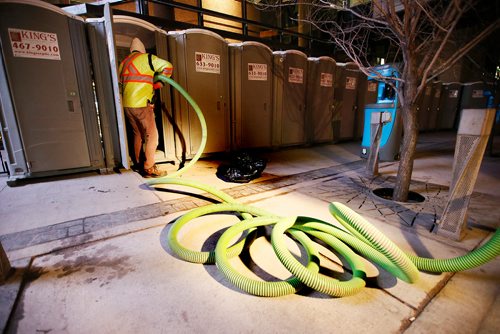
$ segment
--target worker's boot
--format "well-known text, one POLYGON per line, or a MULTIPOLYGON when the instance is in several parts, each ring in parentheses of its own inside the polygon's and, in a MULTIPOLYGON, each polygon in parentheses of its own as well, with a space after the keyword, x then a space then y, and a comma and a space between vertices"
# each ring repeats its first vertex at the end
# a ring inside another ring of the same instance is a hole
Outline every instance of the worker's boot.
POLYGON ((167 175, 167 172, 165 171, 160 170, 156 164, 152 167, 147 169, 144 169, 144 177, 148 177, 153 178, 162 177, 167 175))

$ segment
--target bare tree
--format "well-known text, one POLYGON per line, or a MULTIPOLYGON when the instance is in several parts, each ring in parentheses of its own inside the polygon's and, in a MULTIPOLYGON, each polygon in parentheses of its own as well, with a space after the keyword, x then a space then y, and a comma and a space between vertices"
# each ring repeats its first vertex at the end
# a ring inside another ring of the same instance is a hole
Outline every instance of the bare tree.
MULTIPOLYGON (((331 39, 365 74, 377 77, 391 85, 396 80, 400 82, 397 89, 402 114, 404 134, 400 152, 400 160, 393 198, 398 201, 407 201, 418 135, 417 112, 417 102, 428 83, 449 69, 466 54, 486 37, 500 27, 500 20, 497 16, 476 33, 466 35, 457 33, 457 27, 466 14, 474 10, 479 0, 389 0, 357 1, 319 0, 297 0, 292 3, 307 7, 308 18, 299 18, 308 22, 328 35, 331 39), (385 41, 389 47, 388 62, 399 62, 400 77, 383 77, 373 71, 374 60, 369 49, 376 41, 385 41), (351 7, 350 2, 359 4, 351 7)), ((270 0, 259 2, 265 6, 283 6, 290 5, 290 1, 277 1, 270 0)))

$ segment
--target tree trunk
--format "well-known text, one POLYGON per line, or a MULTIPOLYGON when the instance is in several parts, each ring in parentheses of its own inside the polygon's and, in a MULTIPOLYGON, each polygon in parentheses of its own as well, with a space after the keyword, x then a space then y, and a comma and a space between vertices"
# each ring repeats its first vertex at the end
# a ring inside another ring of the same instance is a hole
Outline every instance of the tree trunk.
POLYGON ((407 201, 413 168, 415 150, 418 136, 417 117, 417 111, 414 99, 410 99, 409 104, 402 106, 404 135, 400 151, 400 160, 396 182, 394 189, 393 196, 394 201, 404 202, 407 201))

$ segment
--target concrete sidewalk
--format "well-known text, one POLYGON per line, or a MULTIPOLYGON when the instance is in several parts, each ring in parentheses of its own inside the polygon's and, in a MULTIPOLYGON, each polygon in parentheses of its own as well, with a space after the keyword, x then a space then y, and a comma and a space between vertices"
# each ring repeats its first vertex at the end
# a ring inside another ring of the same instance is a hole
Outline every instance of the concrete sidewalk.
MULTIPOLYGON (((367 287, 352 297, 333 298, 309 289, 285 297, 265 298, 250 295, 233 286, 214 265, 201 265, 181 261, 167 245, 166 236, 173 221, 188 210, 210 204, 211 195, 184 187, 169 186, 163 191, 146 187, 142 178, 133 172, 124 171, 120 174, 99 175, 91 173, 33 181, 18 187, 7 187, 0 178, 0 239, 16 271, 7 284, 0 286, 0 321, 6 333, 116 333, 253 333, 257 332, 290 333, 316 332, 321 333, 426 333, 431 332, 500 333, 500 259, 466 272, 435 274, 422 273, 417 284, 409 284, 395 278, 383 269, 366 261, 368 268, 367 287)), ((366 217, 402 249, 425 257, 448 258, 464 254, 482 244, 500 224, 500 158, 485 157, 470 208, 471 227, 462 243, 446 240, 428 232, 429 225, 442 208, 450 181, 454 147, 454 133, 434 133, 421 135, 412 188, 426 197, 424 204, 395 207, 382 202, 371 193, 371 189, 393 182, 398 163, 382 163, 379 178, 368 178, 364 172, 364 162, 359 159, 357 142, 301 148, 262 153, 269 160, 264 176, 247 184, 224 183, 214 175, 220 161, 205 159, 182 177, 203 182, 224 190, 240 202, 263 208, 280 215, 306 215, 334 222, 328 211, 328 201, 343 202, 366 217)), ((261 237, 253 242, 248 252, 251 260, 245 258, 234 260, 234 266, 250 277, 268 280, 286 279, 290 275, 277 259, 267 238, 261 237)), ((183 244, 194 249, 212 249, 221 231, 235 221, 233 217, 217 215, 203 218, 200 223, 189 224, 181 236, 183 244)), ((320 251, 322 272, 342 280, 350 278, 350 272, 333 252, 323 247, 320 251)), ((299 247, 290 242, 290 248, 300 259, 304 257, 299 247)))

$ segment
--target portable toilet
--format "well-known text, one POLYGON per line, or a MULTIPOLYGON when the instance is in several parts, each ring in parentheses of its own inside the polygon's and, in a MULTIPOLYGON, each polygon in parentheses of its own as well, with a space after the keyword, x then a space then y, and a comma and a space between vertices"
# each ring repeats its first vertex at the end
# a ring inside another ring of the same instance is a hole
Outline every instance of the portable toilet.
POLYGON ((355 118, 357 98, 357 92, 360 72, 358 66, 354 63, 351 62, 347 63, 337 63, 336 80, 335 90, 334 94, 335 98, 335 103, 334 130, 334 137, 339 140, 348 140, 354 138, 355 118))
MULTIPOLYGON (((365 107, 364 130, 361 146, 361 158, 368 158, 370 151, 374 134, 374 129, 376 124, 375 120, 384 120, 382 125, 378 158, 382 161, 393 161, 398 159, 402 130, 401 117, 399 113, 398 102, 398 96, 393 86, 399 87, 399 80, 391 80, 392 86, 387 82, 379 81, 377 95, 377 102, 374 104, 367 104, 365 107)), ((396 68, 388 65, 374 67, 374 74, 375 71, 385 77, 399 78, 399 74, 396 68)), ((377 80, 376 75, 368 77, 368 80, 377 80)))
MULTIPOLYGON (((169 60, 168 47, 168 37, 167 32, 158 28, 149 22, 131 16, 113 15, 113 32, 115 44, 116 58, 118 64, 130 54, 130 45, 133 38, 136 37, 140 39, 145 46, 147 52, 155 55, 165 60, 169 60)), ((155 155, 155 162, 161 162, 172 161, 176 159, 174 136, 174 124, 171 100, 171 93, 170 88, 167 84, 162 89, 155 91, 155 106, 154 108, 156 125, 158 130, 159 138, 159 143, 155 155)), ((127 126, 127 141, 130 154, 133 155, 133 137, 131 129, 127 126)))
POLYGON ((307 101, 306 106, 307 110, 306 115, 306 125, 309 143, 316 143, 329 142, 333 141, 333 128, 334 92, 333 86, 335 77, 336 63, 334 59, 330 57, 323 56, 315 58, 312 57, 308 58, 307 101))
MULTIPOLYGON (((230 116, 229 105, 230 99, 228 61, 229 56, 227 43, 222 37, 215 33, 204 29, 188 29, 183 31, 173 31, 168 34, 170 60, 174 67, 172 78, 182 86, 197 103, 203 113, 206 121, 208 135, 204 153, 212 153, 230 151, 230 116)), ((191 158, 196 154, 202 139, 201 125, 194 110, 179 92, 173 91, 173 97, 174 115, 176 123, 180 130, 176 131, 177 155, 191 158)))
POLYGON ((98 116, 95 104, 88 47, 86 43, 85 24, 83 19, 69 14, 57 7, 42 1, 13 0, 0 2, 0 37, 1 43, 0 68, 0 115, 2 119, 2 137, 7 153, 7 166, 11 180, 41 176, 65 174, 88 170, 97 170, 106 168, 101 142, 98 116))
POLYGON ((268 148, 272 146, 272 131, 273 119, 272 115, 273 99, 272 89, 273 77, 273 57, 272 50, 264 44, 250 41, 241 43, 229 44, 231 89, 232 148, 236 149, 251 148, 268 148))
POLYGON ((486 108, 488 104, 488 91, 493 92, 494 85, 492 83, 482 82, 470 82, 465 84, 464 82, 460 102, 460 112, 455 124, 458 126, 461 118, 462 110, 469 109, 486 108))
POLYGON ((457 82, 453 82, 449 83, 444 83, 441 94, 441 98, 439 102, 439 107, 440 111, 437 118, 437 124, 436 128, 440 130, 448 130, 452 129, 456 123, 457 112, 460 105, 460 101, 462 90, 462 84, 457 82))
POLYGON ((484 82, 471 82, 467 83, 464 83, 462 93, 460 104, 460 109, 465 109, 486 108, 488 103, 488 97, 485 91, 492 90, 493 84, 488 83, 484 82))
POLYGON ((305 123, 306 91, 307 67, 307 56, 300 51, 294 50, 289 50, 285 51, 277 51, 273 52, 274 69, 273 73, 274 77, 273 90, 274 97, 273 120, 273 146, 288 146, 306 144, 306 139, 305 123))

